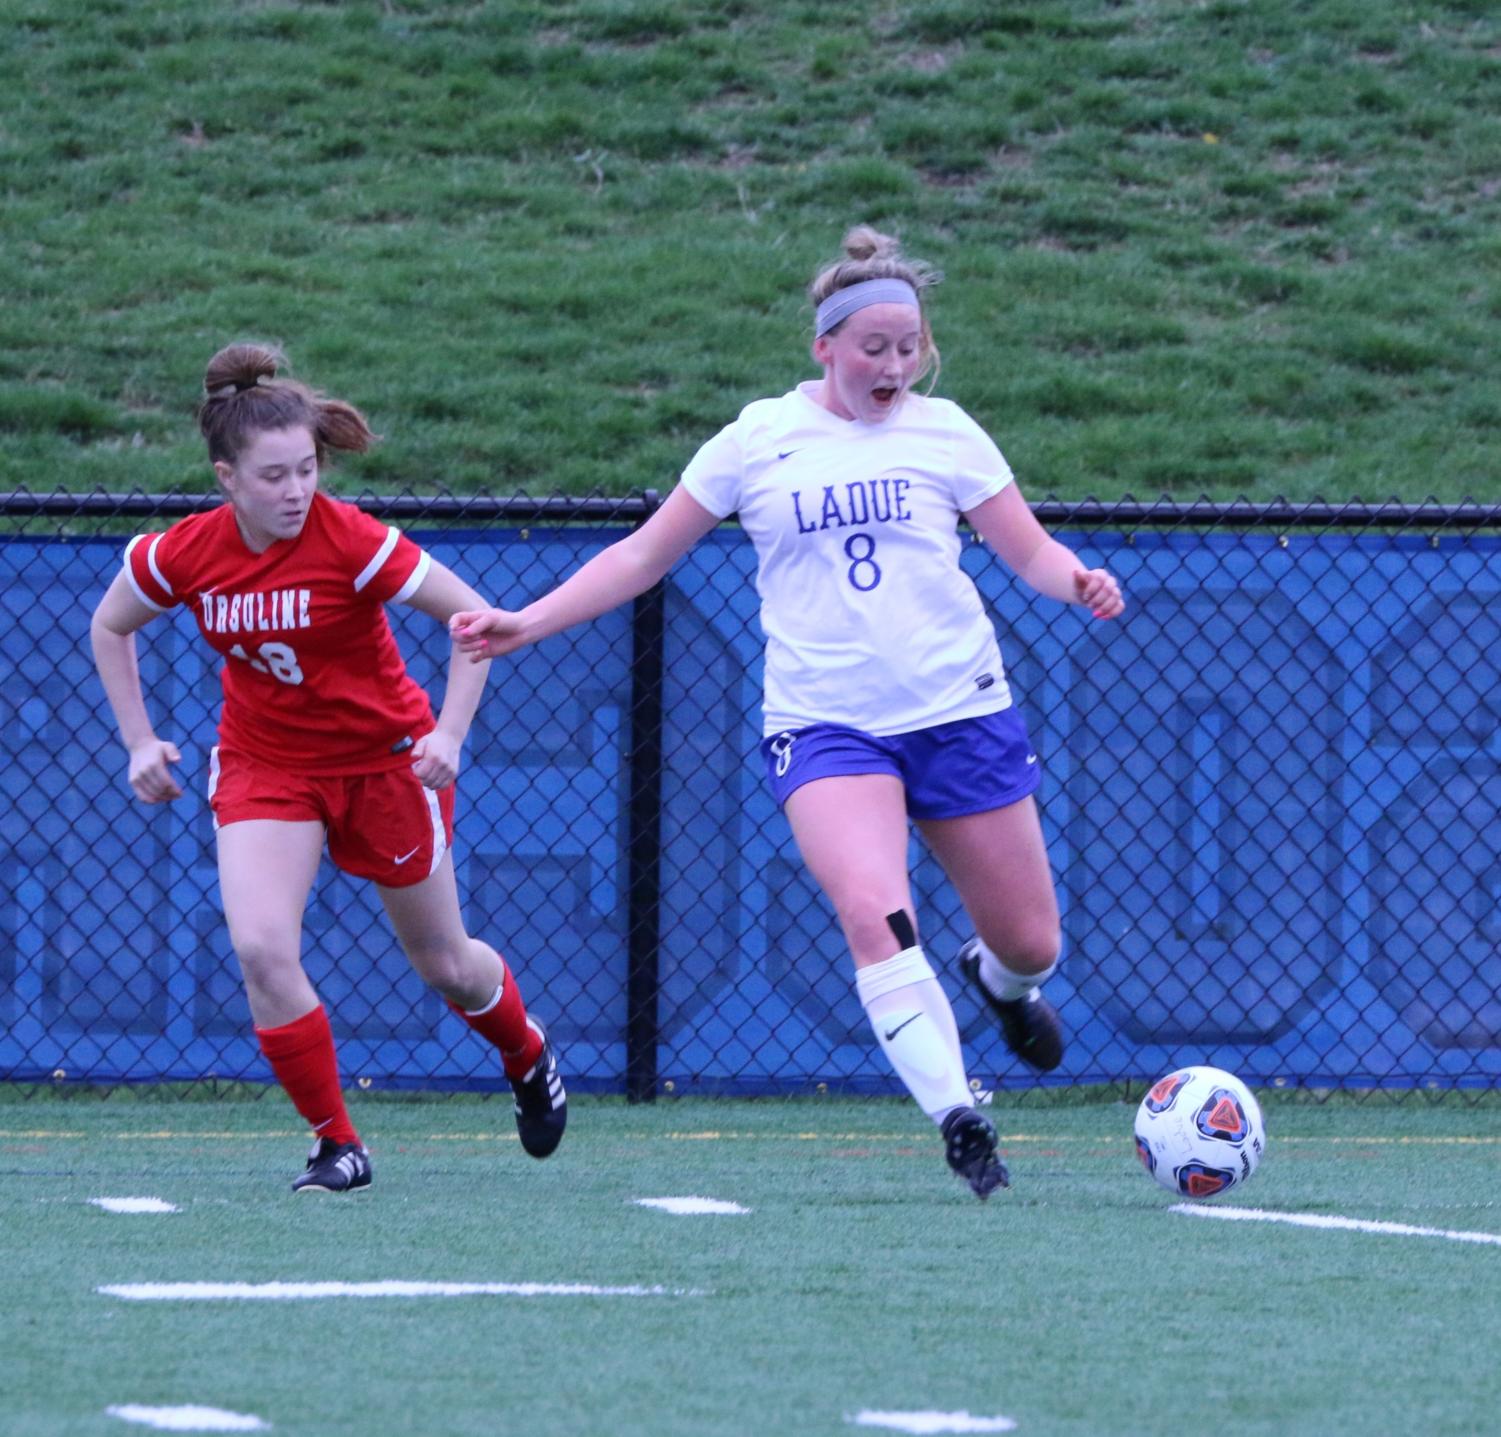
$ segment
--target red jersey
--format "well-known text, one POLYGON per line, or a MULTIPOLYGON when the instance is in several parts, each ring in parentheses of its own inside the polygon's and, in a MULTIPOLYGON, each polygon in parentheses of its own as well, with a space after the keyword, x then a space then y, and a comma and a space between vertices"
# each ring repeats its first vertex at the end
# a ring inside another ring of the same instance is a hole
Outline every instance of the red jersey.
POLYGON ((426 694, 407 674, 382 605, 411 597, 429 570, 430 557, 412 541, 352 505, 316 493, 301 534, 256 554, 244 544, 230 504, 184 519, 163 532, 138 536, 126 549, 125 571, 136 597, 161 613, 182 602, 191 610, 204 637, 226 660, 221 673, 224 697, 219 729, 221 747, 304 773, 337 776, 394 769, 412 762, 402 741, 423 735, 435 724, 426 694))

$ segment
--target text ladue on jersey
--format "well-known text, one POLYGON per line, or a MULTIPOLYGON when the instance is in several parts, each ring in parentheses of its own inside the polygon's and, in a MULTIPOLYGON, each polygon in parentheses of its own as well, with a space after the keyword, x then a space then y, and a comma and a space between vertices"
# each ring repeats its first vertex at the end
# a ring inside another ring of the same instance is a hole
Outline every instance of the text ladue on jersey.
POLYGON ((203 627, 207 632, 220 633, 279 631, 310 627, 311 589, 297 588, 233 594, 207 592, 200 594, 203 627))
POLYGON ((873 479, 852 481, 841 485, 823 485, 821 502, 810 494, 809 513, 817 506, 821 511, 815 523, 804 516, 801 490, 790 491, 798 532, 804 534, 830 529, 877 523, 909 521, 914 517, 906 505, 912 480, 902 477, 884 476, 873 479))

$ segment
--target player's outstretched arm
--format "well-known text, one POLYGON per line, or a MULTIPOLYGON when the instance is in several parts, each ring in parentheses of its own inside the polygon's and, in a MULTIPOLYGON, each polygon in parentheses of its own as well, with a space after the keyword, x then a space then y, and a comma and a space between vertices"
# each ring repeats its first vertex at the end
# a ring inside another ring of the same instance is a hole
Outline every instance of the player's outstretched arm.
MULTIPOLYGON (((412 749, 412 768, 416 777, 429 789, 442 789, 456 780, 462 761, 462 747, 483 693, 489 670, 489 662, 464 663, 457 641, 452 641, 443 703, 434 730, 419 739, 412 749)), ((480 594, 441 563, 431 559, 426 575, 407 603, 447 627, 454 614, 483 604, 480 594)))
POLYGON ((457 650, 465 654, 473 664, 508 654, 534 641, 527 631, 526 622, 520 613, 499 608, 482 607, 456 613, 448 624, 457 650))
POLYGON ((645 525, 591 559, 555 589, 519 611, 492 608, 456 613, 449 624, 457 644, 474 662, 506 654, 607 612, 640 594, 659 581, 677 559, 720 521, 679 486, 645 525))
POLYGON ((157 738, 145 705, 141 688, 134 633, 158 614, 136 598, 123 572, 118 574, 96 608, 91 622, 90 639, 97 670, 129 757, 128 782, 138 798, 149 804, 180 798, 182 791, 168 766, 182 761, 175 743, 157 738))
POLYGON ((1124 612, 1125 604, 1118 581, 1105 569, 1087 569, 1074 552, 1050 536, 1034 516, 1015 482, 964 515, 974 529, 1012 570, 1039 593, 1057 600, 1086 606, 1097 619, 1112 619, 1124 612))

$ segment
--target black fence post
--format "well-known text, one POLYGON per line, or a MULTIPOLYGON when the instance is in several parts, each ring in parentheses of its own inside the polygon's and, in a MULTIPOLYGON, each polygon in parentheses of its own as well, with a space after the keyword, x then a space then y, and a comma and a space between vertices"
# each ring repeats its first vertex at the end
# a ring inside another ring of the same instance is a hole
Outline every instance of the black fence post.
MULTIPOLYGON (((657 1092, 659 1031, 663 698, 666 589, 664 580, 637 597, 633 603, 630 720, 628 832, 626 1094, 630 1103, 653 1101, 657 1092)), ((661 504, 656 490, 644 492, 643 524, 661 504)))

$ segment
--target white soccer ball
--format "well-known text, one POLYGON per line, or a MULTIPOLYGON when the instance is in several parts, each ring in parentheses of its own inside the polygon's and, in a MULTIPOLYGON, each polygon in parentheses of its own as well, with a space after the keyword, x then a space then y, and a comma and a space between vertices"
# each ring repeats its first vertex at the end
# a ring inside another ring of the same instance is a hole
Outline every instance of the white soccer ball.
POLYGON ((1258 1165, 1266 1144, 1264 1121, 1257 1101, 1245 1084, 1233 1075, 1213 1067, 1193 1066, 1174 1071, 1154 1084, 1139 1105, 1134 1126, 1137 1153, 1145 1169, 1162 1187, 1184 1198, 1199 1199, 1217 1196, 1250 1179, 1258 1165))

